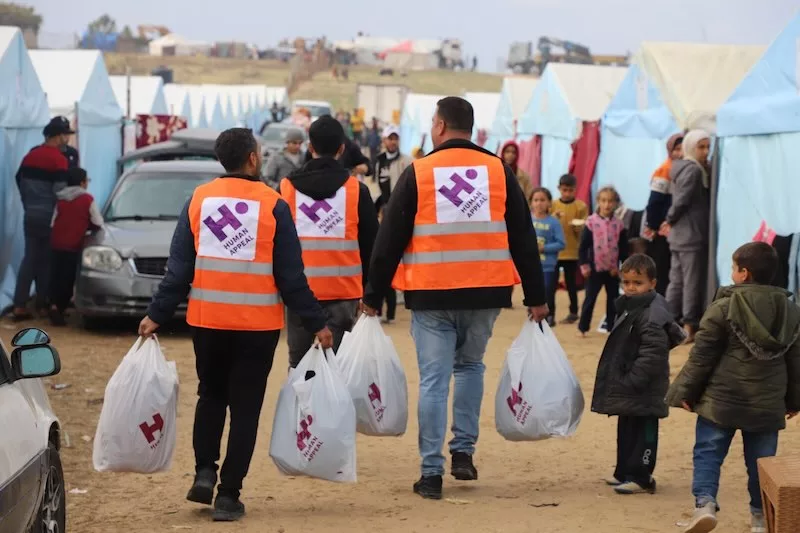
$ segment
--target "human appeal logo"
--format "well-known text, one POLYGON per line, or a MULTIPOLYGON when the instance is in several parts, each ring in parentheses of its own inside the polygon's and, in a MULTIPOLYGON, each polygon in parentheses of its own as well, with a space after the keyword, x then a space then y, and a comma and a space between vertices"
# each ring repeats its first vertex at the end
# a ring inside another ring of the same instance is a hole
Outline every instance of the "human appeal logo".
POLYGON ((450 184, 441 185, 437 190, 441 194, 460 211, 469 218, 472 218, 489 200, 488 196, 474 186, 470 181, 474 182, 479 176, 478 170, 469 167, 464 173, 464 177, 457 172, 453 172, 449 177, 450 184))
POLYGON ((379 387, 375 383, 371 383, 368 388, 368 396, 377 422, 381 422, 386 408, 382 402, 381 393, 379 387))
POLYGON ((510 410, 513 414, 517 422, 524 425, 533 407, 522 397, 522 382, 520 381, 517 390, 512 385, 511 395, 507 397, 507 404, 510 410))
POLYGON ((310 428, 313 422, 313 417, 309 415, 299 421, 300 430, 296 433, 297 439, 296 441, 297 447, 300 452, 309 462, 313 460, 323 443, 320 439, 312 434, 310 428))
POLYGON ((153 416, 153 423, 143 422, 138 426, 147 441, 151 449, 155 449, 159 444, 163 435, 164 421, 160 413, 156 412, 153 416), (156 438, 156 432, 158 432, 158 438, 156 438))
MULTIPOLYGON (((232 256, 236 255, 238 251, 242 249, 254 240, 249 229, 243 226, 240 220, 230 209, 227 205, 223 204, 217 210, 220 216, 216 221, 212 216, 208 216, 202 221, 205 225, 223 246, 232 256), (225 229, 229 227, 233 230, 233 234, 229 236, 225 229)), ((235 204, 234 209, 239 216, 247 214, 250 208, 246 202, 240 201, 235 204)))
POLYGON ((341 213, 325 200, 318 200, 311 203, 300 203, 297 208, 303 212, 308 219, 316 225, 323 235, 327 235, 343 222, 344 218, 341 213))
POLYGON ((312 221, 316 223, 319 222, 321 217, 318 215, 319 211, 323 211, 328 214, 331 211, 332 207, 329 203, 324 200, 320 200, 316 201, 310 205, 306 203, 300 204, 299 209, 312 221))

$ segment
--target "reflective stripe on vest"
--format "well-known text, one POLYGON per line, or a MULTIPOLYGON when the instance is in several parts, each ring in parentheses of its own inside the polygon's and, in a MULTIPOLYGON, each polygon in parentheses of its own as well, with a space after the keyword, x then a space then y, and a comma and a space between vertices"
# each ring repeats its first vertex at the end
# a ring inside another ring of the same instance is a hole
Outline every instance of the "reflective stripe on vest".
POLYGON ((296 189, 289 179, 282 180, 280 187, 281 194, 288 203, 296 224, 303 254, 304 271, 310 287, 318 299, 323 301, 353 299, 362 297, 362 269, 358 239, 358 221, 359 181, 351 176, 333 196, 324 200, 314 200, 296 189))
POLYGON ((242 331, 265 331, 280 330, 284 324, 284 310, 273 274, 273 254, 276 223, 273 212, 280 196, 262 182, 230 177, 217 179, 196 189, 189 206, 189 217, 197 254, 192 288, 190 292, 187 322, 192 326, 210 329, 242 331))
POLYGON ((505 169, 500 159, 477 150, 464 148, 451 148, 438 151, 413 163, 418 200, 412 236, 403 256, 403 262, 393 281, 393 287, 403 290, 450 290, 485 287, 508 287, 520 282, 509 251, 507 227, 505 221, 506 195, 506 180, 505 169))

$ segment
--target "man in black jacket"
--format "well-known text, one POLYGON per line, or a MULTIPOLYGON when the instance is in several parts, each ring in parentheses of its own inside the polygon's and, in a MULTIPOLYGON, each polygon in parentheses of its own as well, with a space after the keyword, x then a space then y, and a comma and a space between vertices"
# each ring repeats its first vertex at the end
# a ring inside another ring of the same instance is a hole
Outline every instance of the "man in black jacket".
MULTIPOLYGON (((344 149, 339 159, 340 164, 352 175, 357 175, 370 176, 373 172, 369 159, 361 151, 360 147, 345 136, 344 143, 344 149)), ((306 164, 314 158, 310 150, 306 152, 305 160, 306 164)), ((330 117, 330 115, 322 115, 325 117, 330 117)))
POLYGON ((193 327, 193 338, 199 382, 193 441, 196 461, 196 477, 187 499, 196 503, 211 504, 217 477, 217 465, 227 409, 232 413, 229 438, 213 515, 215 521, 233 521, 244 515, 244 506, 238 499, 254 450, 260 413, 283 319, 283 303, 298 316, 309 331, 315 332, 323 347, 332 347, 332 335, 326 326, 325 312, 309 288, 303 269, 300 244, 288 205, 260 179, 261 150, 251 131, 244 128, 233 128, 220 133, 215 145, 215 153, 226 171, 225 175, 197 189, 182 211, 172 240, 166 273, 139 327, 140 336, 149 336, 172 317, 177 307, 191 291, 187 320, 193 327), (237 241, 235 247, 225 243, 226 238, 237 241), (195 246, 197 229, 200 254, 195 246), (260 207, 274 205, 271 212, 260 207), (228 206, 235 205, 236 216, 228 206))
MULTIPOLYGON (((302 245, 304 264, 311 288, 328 314, 328 325, 334 336, 333 350, 337 351, 345 331, 350 331, 353 327, 363 289, 368 279, 369 262, 378 228, 377 214, 367 186, 351 176, 339 160, 345 149, 345 135, 341 123, 327 115, 319 118, 309 127, 309 151, 314 158, 281 182, 280 191, 293 213, 302 245), (324 202, 325 217, 316 216, 320 211, 308 212, 306 206, 324 202), (345 206, 357 204, 356 212, 351 212, 345 206), (348 233, 357 233, 356 243, 348 237, 348 233), (354 192, 358 195, 356 202, 347 196, 354 192)), ((314 342, 313 334, 303 327, 302 318, 289 310, 287 318, 287 331, 290 365, 295 368, 314 342)))
POLYGON ((364 298, 365 312, 374 316, 402 260, 404 267, 396 283, 405 293, 405 304, 412 312, 412 333, 417 349, 420 378, 419 413, 419 442, 423 473, 413 490, 424 498, 441 499, 445 458, 441 453, 447 426, 447 400, 450 378, 455 375, 454 410, 451 473, 458 480, 476 480, 478 475, 472 459, 478 435, 480 409, 483 392, 484 352, 500 310, 511 306, 512 287, 521 279, 529 318, 540 321, 548 316, 541 263, 530 211, 513 171, 496 156, 470 142, 474 119, 472 106, 464 99, 452 97, 439 100, 431 131, 435 151, 405 169, 390 197, 372 254, 370 279, 364 298))

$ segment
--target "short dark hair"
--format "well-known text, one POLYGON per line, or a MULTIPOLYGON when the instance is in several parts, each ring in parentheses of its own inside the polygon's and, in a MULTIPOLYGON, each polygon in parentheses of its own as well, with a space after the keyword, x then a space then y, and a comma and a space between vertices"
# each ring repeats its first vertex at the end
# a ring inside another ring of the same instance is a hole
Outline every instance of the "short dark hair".
POLYGON ((219 161, 227 172, 235 172, 242 169, 246 164, 251 153, 258 152, 258 145, 251 129, 247 128, 231 128, 222 132, 215 141, 214 151, 219 161))
POLYGON ((66 179, 67 186, 79 186, 88 179, 86 170, 82 168, 78 167, 74 167, 67 170, 67 181, 66 179))
POLYGON ((748 270, 752 277, 752 281, 757 284, 768 285, 773 283, 777 274, 779 261, 777 252, 773 247, 766 243, 760 242, 750 242, 739 247, 733 254, 733 261, 738 268, 743 268, 748 270))
POLYGON ((445 123, 449 129, 461 132, 472 132, 474 124, 474 111, 472 105, 466 100, 460 97, 450 96, 442 99, 437 102, 437 114, 445 123))
POLYGON ((563 174, 559 180, 559 187, 565 186, 568 187, 577 187, 577 179, 575 175, 569 174, 563 174))
POLYGON ((645 274, 649 280, 655 280, 657 276, 657 268, 653 259, 644 254, 637 253, 632 255, 622 264, 621 271, 623 273, 635 272, 639 274, 645 274))
POLYGON ((648 241, 645 239, 640 237, 630 238, 628 242, 630 253, 646 253, 648 241))
POLYGON ((329 115, 323 115, 313 122, 309 129, 309 142, 316 154, 325 157, 334 157, 344 142, 345 136, 344 129, 339 121, 329 115))
POLYGON ((535 194, 538 193, 544 193, 548 200, 552 202, 552 195, 550 191, 545 187, 538 187, 533 190, 531 194, 531 200, 535 194))

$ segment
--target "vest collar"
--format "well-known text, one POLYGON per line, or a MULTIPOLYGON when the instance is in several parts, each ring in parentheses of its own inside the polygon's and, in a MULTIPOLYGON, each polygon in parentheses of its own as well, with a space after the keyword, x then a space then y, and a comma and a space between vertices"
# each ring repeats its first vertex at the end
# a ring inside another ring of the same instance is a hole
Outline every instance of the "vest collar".
POLYGON ((244 179, 250 181, 261 181, 261 178, 258 176, 254 176, 242 173, 227 173, 218 177, 225 179, 226 178, 233 178, 244 179))

